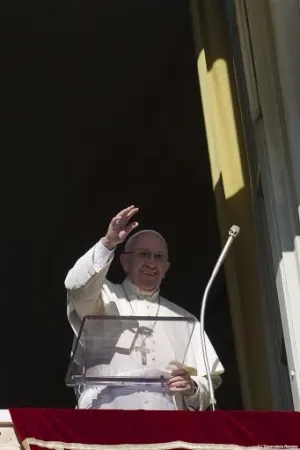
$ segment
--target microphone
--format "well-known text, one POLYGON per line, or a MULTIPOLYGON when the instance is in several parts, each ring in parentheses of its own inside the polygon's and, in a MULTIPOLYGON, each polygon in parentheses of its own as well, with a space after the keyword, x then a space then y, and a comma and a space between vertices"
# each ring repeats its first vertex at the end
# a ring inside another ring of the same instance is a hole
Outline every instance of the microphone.
POLYGON ((234 240, 238 235, 241 229, 236 225, 232 225, 229 231, 229 235, 226 243, 222 251, 212 272, 211 276, 205 289, 202 301, 200 316, 200 334, 202 351, 204 359, 205 367, 208 380, 209 391, 210 395, 210 406, 211 410, 215 411, 216 402, 209 365, 205 340, 204 326, 205 312, 208 295, 212 285, 221 267, 234 240))

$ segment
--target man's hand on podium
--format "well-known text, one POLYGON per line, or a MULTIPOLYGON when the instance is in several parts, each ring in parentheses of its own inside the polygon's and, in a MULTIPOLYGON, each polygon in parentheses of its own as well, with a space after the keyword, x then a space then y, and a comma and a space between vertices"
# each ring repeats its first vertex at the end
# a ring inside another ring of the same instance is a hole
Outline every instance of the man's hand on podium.
POLYGON ((171 374, 171 377, 168 379, 167 384, 171 392, 183 392, 186 396, 193 395, 196 391, 196 385, 186 370, 182 368, 177 368, 179 369, 174 369, 171 374))

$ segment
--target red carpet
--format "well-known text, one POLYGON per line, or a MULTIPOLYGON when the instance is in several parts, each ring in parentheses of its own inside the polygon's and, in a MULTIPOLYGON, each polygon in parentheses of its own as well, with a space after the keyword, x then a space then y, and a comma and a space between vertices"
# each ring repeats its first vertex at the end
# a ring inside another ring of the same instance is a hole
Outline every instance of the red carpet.
POLYGON ((10 410, 16 433, 25 448, 36 450, 41 448, 60 449, 133 449, 228 449, 232 449, 236 446, 289 448, 294 447, 300 447, 300 413, 292 412, 257 412, 231 411, 199 412, 177 411, 172 412, 164 411, 132 411, 39 409, 23 408, 10 410))

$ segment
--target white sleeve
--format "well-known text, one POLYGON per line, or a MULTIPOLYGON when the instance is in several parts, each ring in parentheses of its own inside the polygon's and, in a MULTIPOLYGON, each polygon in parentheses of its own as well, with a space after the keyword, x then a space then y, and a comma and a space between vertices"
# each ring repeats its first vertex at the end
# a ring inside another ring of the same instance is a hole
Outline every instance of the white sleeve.
MULTIPOLYGON (((192 395, 189 396, 185 395, 184 397, 186 405, 189 410, 205 410, 209 407, 210 401, 209 385, 207 377, 192 376, 193 381, 196 383, 197 387, 196 392, 192 395)), ((221 376, 215 374, 212 378, 212 382, 214 390, 218 388, 222 382, 221 376)))
POLYGON ((106 280, 106 276, 115 252, 107 250, 101 242, 97 242, 91 249, 78 260, 68 273, 65 281, 65 285, 67 289, 68 299, 68 316, 73 328, 77 317, 81 321, 84 316, 102 314, 104 310, 102 295, 102 288, 103 284, 106 280))
POLYGON ((102 244, 101 240, 94 245, 93 262, 93 266, 96 272, 98 273, 108 262, 110 258, 114 251, 114 250, 110 251, 102 244))

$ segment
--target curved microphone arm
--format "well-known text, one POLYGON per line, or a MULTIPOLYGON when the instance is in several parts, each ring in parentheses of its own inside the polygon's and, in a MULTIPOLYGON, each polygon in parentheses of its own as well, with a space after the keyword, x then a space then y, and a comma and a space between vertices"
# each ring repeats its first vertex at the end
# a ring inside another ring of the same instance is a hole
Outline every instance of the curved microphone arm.
POLYGON ((215 410, 216 401, 212 381, 207 353, 205 338, 205 328, 204 324, 205 320, 205 312, 208 295, 212 285, 219 271, 234 240, 238 236, 240 229, 237 225, 233 225, 229 231, 229 236, 225 245, 214 268, 205 290, 204 293, 201 306, 200 319, 200 334, 202 351, 203 355, 208 382, 210 397, 210 406, 213 411, 215 410))

